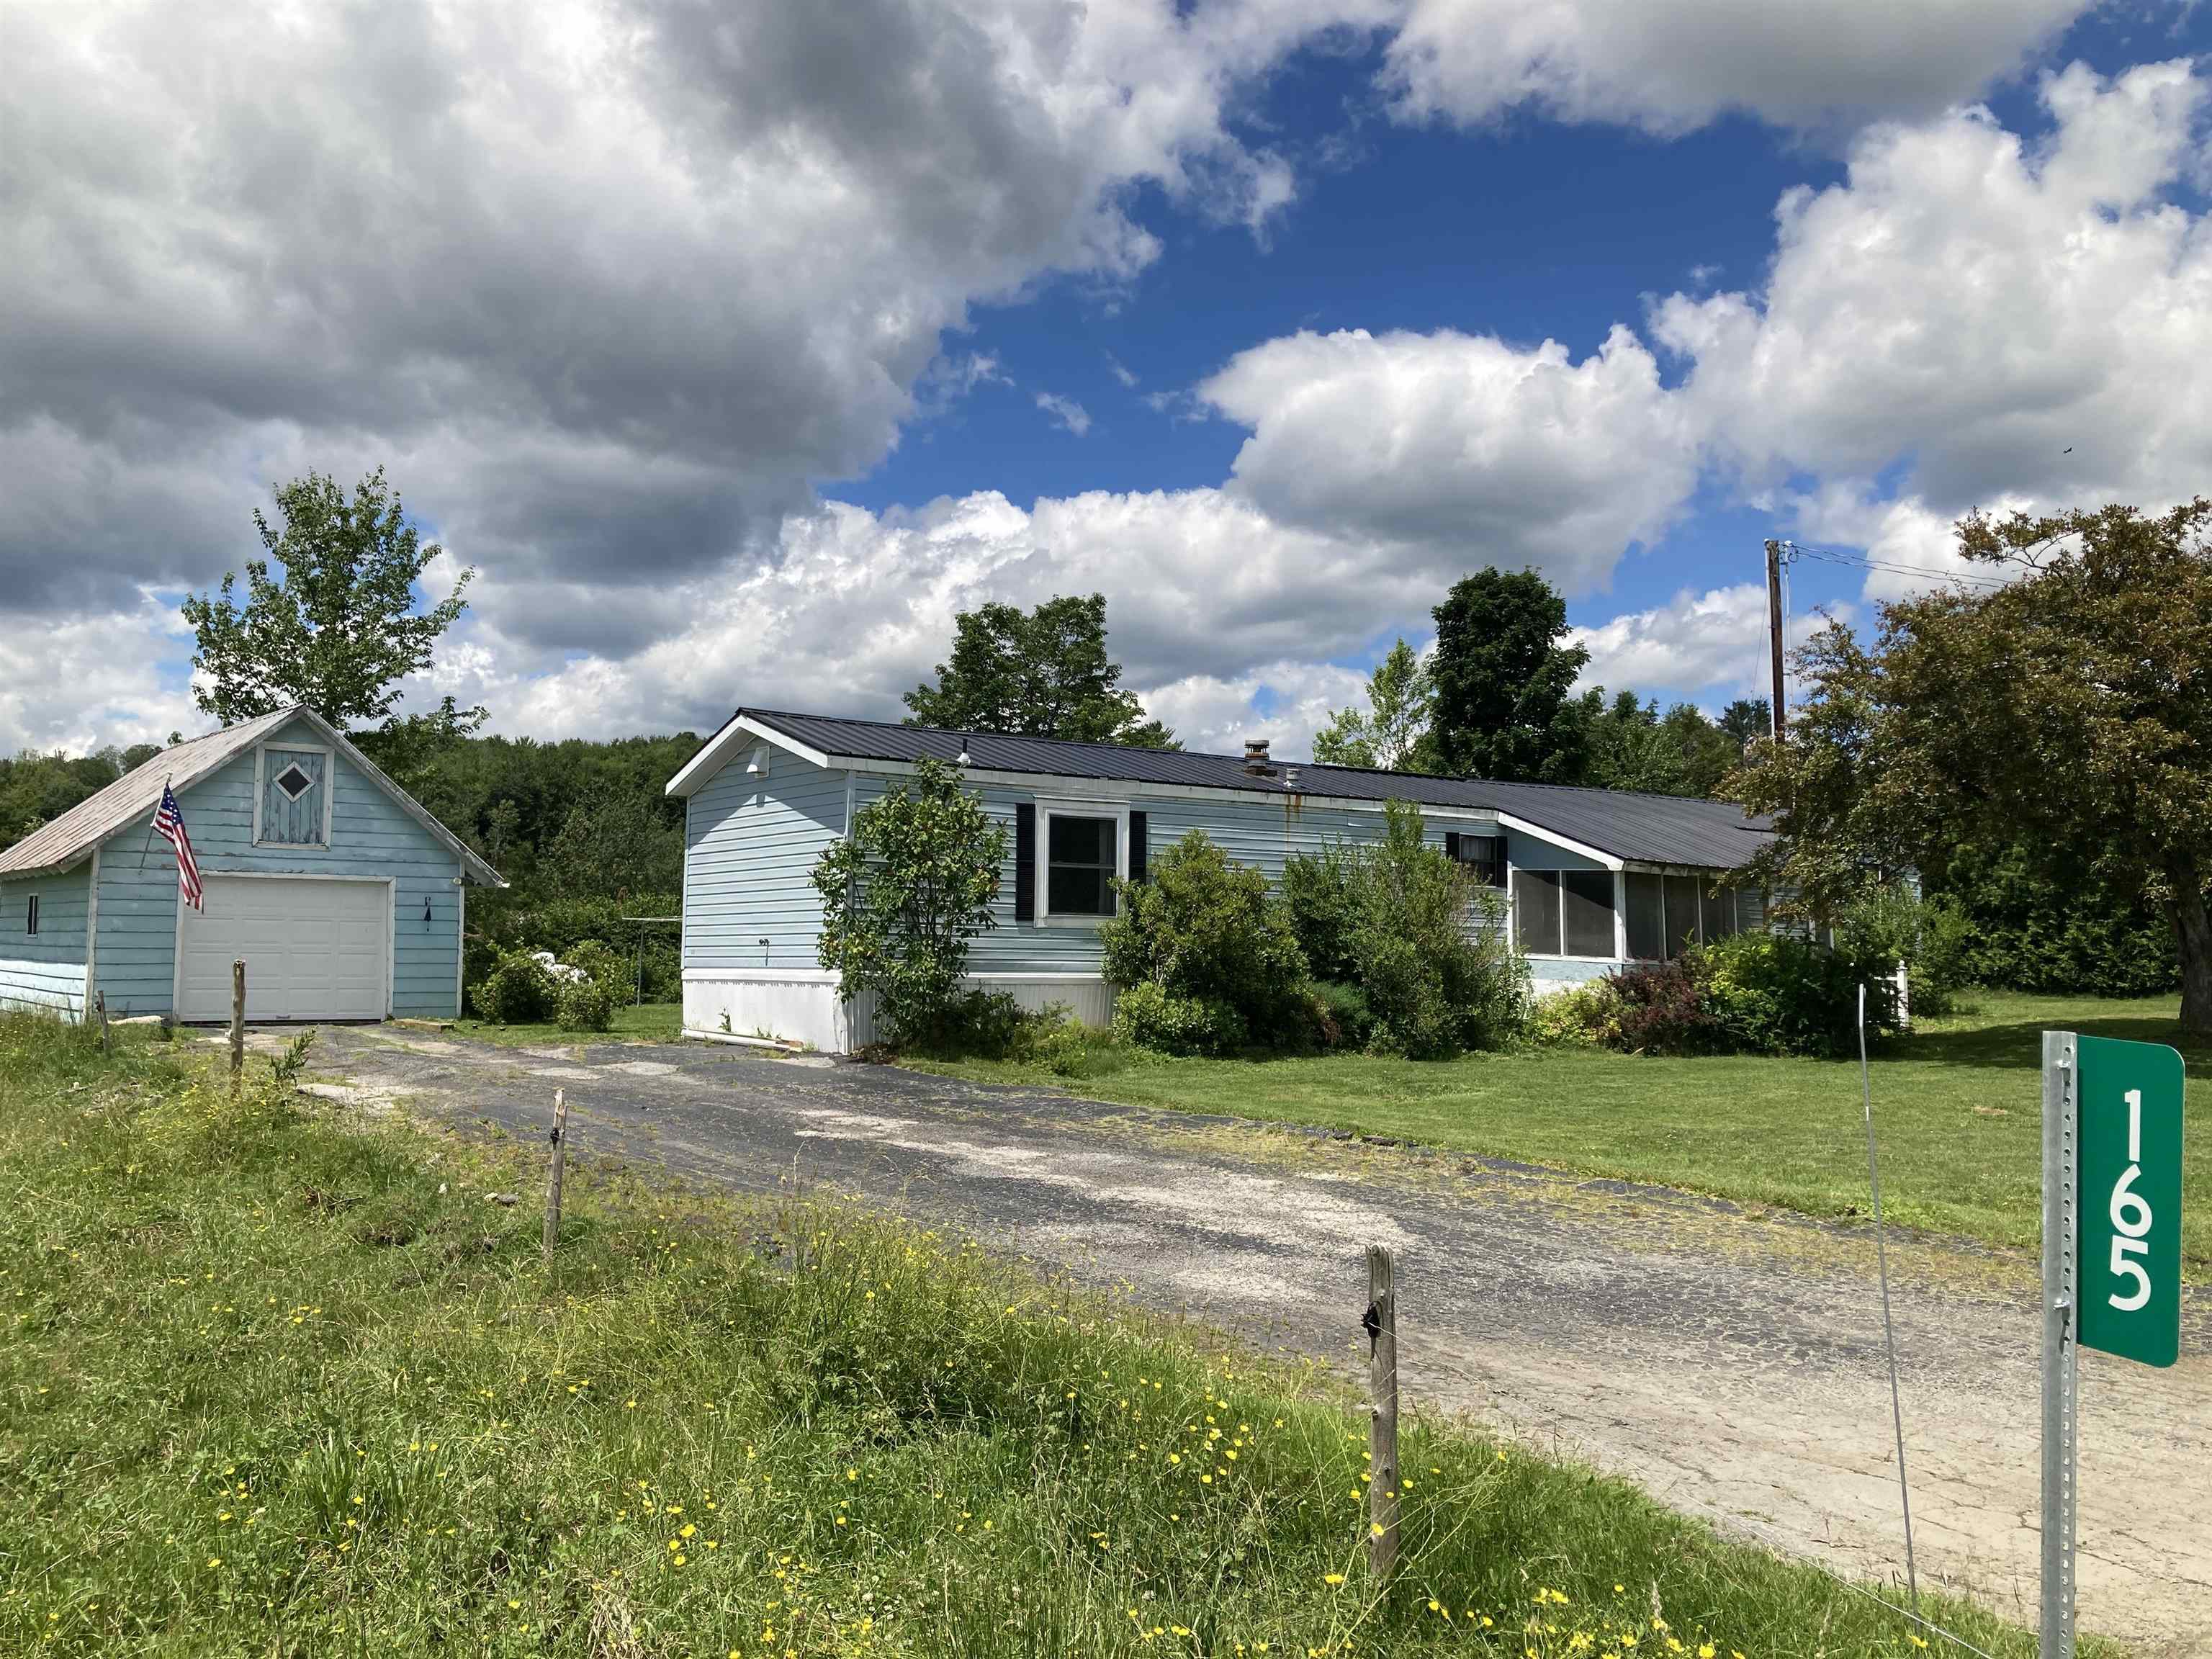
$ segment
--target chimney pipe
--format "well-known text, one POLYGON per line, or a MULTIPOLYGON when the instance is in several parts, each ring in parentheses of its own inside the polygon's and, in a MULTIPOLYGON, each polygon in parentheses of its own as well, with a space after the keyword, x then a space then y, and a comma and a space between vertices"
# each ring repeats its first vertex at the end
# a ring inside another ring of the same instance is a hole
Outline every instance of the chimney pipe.
POLYGON ((1263 738, 1248 738, 1245 741, 1244 768, 1248 774, 1263 776, 1269 772, 1268 757, 1270 740, 1263 738))

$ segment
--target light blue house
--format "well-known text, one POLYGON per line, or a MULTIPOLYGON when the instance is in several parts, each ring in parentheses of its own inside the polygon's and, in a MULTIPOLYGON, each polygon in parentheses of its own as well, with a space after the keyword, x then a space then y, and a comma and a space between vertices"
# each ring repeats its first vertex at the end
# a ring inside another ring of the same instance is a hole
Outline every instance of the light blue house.
POLYGON ((459 1010, 466 884, 503 885, 496 873, 314 712, 295 707, 172 747, 0 854, 0 1009, 43 1009, 81 1019, 101 996, 111 1018, 156 1014, 187 1023, 229 1018, 233 962, 247 963, 247 1016, 253 1020, 374 1020, 393 1016, 453 1017, 459 1010), (203 878, 203 909, 182 903, 175 856, 150 827, 165 785, 175 792, 203 878))
POLYGON ((1111 878, 1142 878, 1150 854, 1199 828, 1231 856, 1278 878, 1290 855, 1378 836, 1387 799, 1417 802, 1431 839, 1498 892, 1540 992, 1765 922, 1761 895, 1730 880, 1771 836, 1734 805, 1672 797, 1274 763, 1259 739, 1241 757, 971 733, 756 709, 740 710, 666 786, 687 801, 682 954, 685 1028, 800 1040, 828 1050, 848 1050, 872 1036, 867 1008, 845 1006, 816 953, 822 914, 808 874, 823 849, 849 830, 854 813, 927 756, 953 763, 1011 835, 992 927, 971 944, 972 977, 1033 1007, 1060 1001, 1095 1023, 1111 1015, 1097 928, 1115 903, 1111 878))

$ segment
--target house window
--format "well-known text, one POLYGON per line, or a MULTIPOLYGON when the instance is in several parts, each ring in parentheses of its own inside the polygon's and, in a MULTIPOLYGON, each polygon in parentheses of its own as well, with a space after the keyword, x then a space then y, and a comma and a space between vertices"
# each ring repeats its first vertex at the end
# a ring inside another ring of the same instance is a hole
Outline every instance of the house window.
POLYGON ((27 935, 36 936, 40 931, 39 896, 33 893, 27 896, 27 906, 26 932, 27 935))
POLYGON ((1115 895, 1111 883, 1118 872, 1119 818, 1051 812, 1047 815, 1047 852, 1046 911, 1052 915, 1103 917, 1115 914, 1115 895))
POLYGON ((1504 841, 1502 836, 1449 832, 1444 836, 1447 855, 1468 868, 1479 884, 1495 889, 1506 886, 1506 865, 1504 841))
POLYGON ((1755 893, 1713 883, 1709 877, 1632 872, 1626 874, 1628 955, 1644 960, 1671 959, 1692 945, 1713 943, 1743 930, 1748 915, 1750 927, 1759 927, 1762 910, 1755 893))
POLYGON ((1663 878, 1666 917, 1667 957, 1671 959, 1700 942, 1700 879, 1695 876, 1668 874, 1663 878))
POLYGON ((1517 945, 1524 954, 1547 956, 1561 954, 1560 872, 1516 868, 1512 872, 1512 897, 1517 945))
POLYGON ((1560 876, 1565 954, 1572 957, 1613 958, 1616 949, 1614 911, 1613 877, 1610 870, 1561 872, 1560 876))

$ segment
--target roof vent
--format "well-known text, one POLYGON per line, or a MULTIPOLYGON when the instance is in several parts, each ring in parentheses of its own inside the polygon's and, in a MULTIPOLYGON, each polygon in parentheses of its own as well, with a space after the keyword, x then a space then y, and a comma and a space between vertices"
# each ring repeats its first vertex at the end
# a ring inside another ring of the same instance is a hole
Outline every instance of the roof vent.
POLYGON ((1296 791, 1298 775, 1297 769, 1286 767, 1282 773, 1283 786, 1287 791, 1296 791))
POLYGON ((1270 772, 1268 763, 1270 740, 1262 737, 1245 739, 1244 768, 1246 773, 1255 775, 1267 775, 1270 772))

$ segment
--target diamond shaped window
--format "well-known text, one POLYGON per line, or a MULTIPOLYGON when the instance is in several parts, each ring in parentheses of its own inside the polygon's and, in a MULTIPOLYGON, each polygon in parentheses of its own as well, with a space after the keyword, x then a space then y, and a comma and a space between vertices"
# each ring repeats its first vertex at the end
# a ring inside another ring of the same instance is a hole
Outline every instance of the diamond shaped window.
POLYGON ((295 762, 285 769, 275 780, 276 786, 291 800, 296 801, 314 786, 314 780, 295 762))

